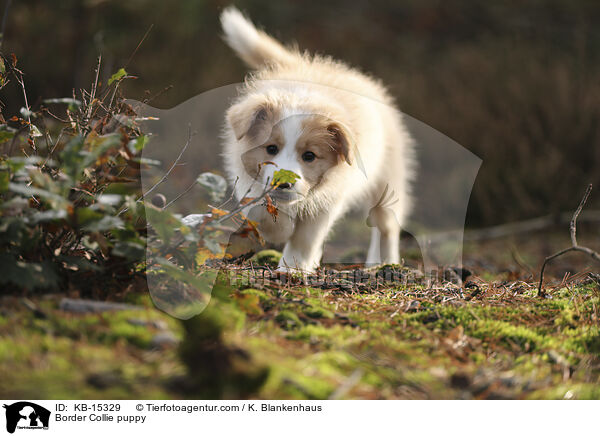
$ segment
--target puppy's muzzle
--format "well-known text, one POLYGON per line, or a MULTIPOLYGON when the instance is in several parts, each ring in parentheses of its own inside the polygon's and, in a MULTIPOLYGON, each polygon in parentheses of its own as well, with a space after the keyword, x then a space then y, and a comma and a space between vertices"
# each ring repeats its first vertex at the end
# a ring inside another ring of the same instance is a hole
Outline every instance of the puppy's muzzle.
POLYGON ((297 201, 299 198, 299 194, 293 189, 293 185, 289 183, 283 183, 270 193, 271 198, 277 202, 282 203, 289 203, 297 201))

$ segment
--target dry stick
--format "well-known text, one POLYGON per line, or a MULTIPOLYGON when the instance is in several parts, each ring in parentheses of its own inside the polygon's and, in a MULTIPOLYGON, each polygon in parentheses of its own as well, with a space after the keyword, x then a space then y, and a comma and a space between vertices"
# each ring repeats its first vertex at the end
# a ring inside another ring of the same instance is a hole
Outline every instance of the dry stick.
POLYGON ((99 72, 101 67, 102 55, 98 56, 97 64, 95 74, 95 79, 92 85, 92 89, 90 95, 90 99, 87 110, 86 118, 85 120, 87 124, 92 118, 92 114, 94 107, 94 100, 96 97, 96 93, 98 84, 99 76, 99 72))
MULTIPOLYGON (((237 184, 239 180, 239 175, 235 180, 233 186, 232 191, 229 197, 218 206, 218 209, 223 209, 227 203, 228 203, 234 199, 235 195, 235 191, 237 184)), ((252 186, 250 186, 242 198, 244 198, 250 193, 252 186)))
MULTIPOLYGON (((162 209, 167 209, 167 208, 178 200, 185 195, 193 188, 198 184, 198 180, 196 179, 182 192, 179 194, 173 199, 166 204, 162 209)), ((217 206, 218 209, 222 209, 229 201, 233 199, 235 192, 235 187, 238 181, 239 177, 238 177, 234 183, 234 189, 232 193, 228 199, 224 202, 217 206)))
MULTIPOLYGON (((168 170, 158 182, 154 184, 151 188, 140 196, 136 202, 138 203, 143 201, 144 197, 148 195, 156 188, 164 182, 169 176, 173 169, 177 166, 179 162, 189 145, 191 141, 192 135, 191 129, 191 125, 188 125, 188 138, 186 142, 182 148, 178 156, 171 166, 168 170)), ((129 208, 125 208, 116 215, 119 216, 126 212, 129 208)))
MULTIPOLYGON (((267 184, 268 188, 265 188, 260 196, 254 199, 246 204, 239 206, 228 214, 207 223, 211 228, 219 230, 233 230, 219 225, 222 224, 221 223, 233 217, 239 213, 244 209, 259 202, 261 200, 265 198, 273 190, 277 187, 269 184, 267 178, 267 184)), ((179 239, 173 243, 171 245, 168 249, 173 249, 179 247, 186 239, 180 236, 179 239)), ((161 252, 161 256, 165 254, 164 248, 161 252)))
POLYGON ((192 126, 188 125, 188 138, 186 142, 180 152, 178 156, 169 169, 157 183, 155 184, 138 199, 138 202, 142 201, 144 197, 150 194, 156 188, 166 180, 172 171, 178 164, 190 143, 192 138, 191 127, 192 126))
POLYGON ((152 23, 132 53, 126 63, 124 67, 124 69, 126 69, 138 50, 145 40, 155 25, 152 23))
POLYGON ((184 191, 179 194, 173 199, 167 203, 164 207, 162 207, 163 210, 166 209, 175 202, 188 193, 191 189, 195 187, 198 182, 197 180, 194 180, 184 191))
MULTIPOLYGON (((127 61, 123 69, 125 70, 128 68, 129 64, 153 28, 155 24, 151 24, 146 32, 130 56, 127 61)), ((135 76, 126 75, 122 78, 116 81, 111 98, 109 102, 108 109, 108 114, 113 108, 113 103, 118 90, 119 86, 123 79, 130 78, 135 78, 135 76)), ((105 95, 101 98, 101 103, 103 103, 110 93, 110 86, 108 86, 105 95)))
MULTIPOLYGON (((572 213, 568 212, 557 214, 552 214, 522 221, 499 225, 485 228, 465 231, 464 241, 477 241, 494 239, 524 233, 528 233, 545 229, 552 226, 569 223, 572 217, 572 213)), ((579 217, 579 221, 592 222, 600 222, 600 210, 587 210, 579 217)))
POLYGON ((571 247, 564 249, 550 256, 546 257, 540 271, 540 277, 538 289, 538 296, 544 296, 545 294, 542 289, 544 273, 545 268, 548 262, 568 252, 575 251, 586 253, 594 259, 600 262, 600 254, 594 251, 589 248, 578 245, 576 237, 576 229, 577 219, 587 201, 592 189, 592 183, 587 188, 585 193, 578 207, 574 213, 570 223, 571 247))
MULTIPOLYGON (((27 123, 29 130, 29 136, 33 143, 33 138, 32 129, 30 107, 28 100, 23 76, 24 76, 23 72, 17 68, 13 64, 9 67, 12 74, 15 79, 20 86, 23 95, 26 113, 27 123)), ((36 147, 34 143, 32 146, 33 150, 37 153, 36 147)))
POLYGON ((258 197, 247 203, 239 206, 235 209, 229 213, 214 221, 215 224, 221 223, 234 216, 243 210, 257 203, 262 200, 271 192, 277 187, 271 185, 269 188, 264 190, 262 194, 258 197))
MULTIPOLYGON (((146 38, 152 29, 154 25, 152 24, 146 32, 130 56, 125 65, 124 69, 126 69, 131 61, 146 38)), ((103 103, 111 92, 111 86, 107 86, 104 95, 99 99, 103 103)), ((111 101, 109 105, 109 109, 112 108, 112 103, 116 89, 114 93, 113 91, 113 96, 111 97, 111 101)), ((117 89, 122 79, 114 82, 117 89)))
POLYGON ((144 104, 148 104, 149 103, 155 99, 162 95, 166 92, 173 88, 173 85, 168 85, 160 91, 154 95, 152 96, 150 96, 142 101, 144 104))
MULTIPOLYGON (((562 224, 569 223, 572 217, 572 213, 568 212, 547 215, 527 220, 494 226, 480 229, 466 230, 463 237, 463 242, 473 242, 489 240, 525 233, 536 232, 554 226, 562 224)), ((600 210, 586 210, 577 218, 581 222, 600 222, 600 210)), ((454 237, 456 232, 452 231, 448 232, 441 232, 430 236, 433 240, 442 242, 450 237, 454 237)))

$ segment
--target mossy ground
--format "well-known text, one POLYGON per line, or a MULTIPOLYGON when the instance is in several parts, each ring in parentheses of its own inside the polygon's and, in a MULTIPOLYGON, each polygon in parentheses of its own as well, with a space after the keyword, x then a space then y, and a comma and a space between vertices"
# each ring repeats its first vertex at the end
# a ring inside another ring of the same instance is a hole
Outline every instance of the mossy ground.
MULTIPOLYGON (((446 284, 440 288, 383 282, 374 289, 283 284, 277 280, 264 280, 252 287, 236 279, 238 272, 228 271, 231 286, 221 286, 211 302, 209 319, 221 313, 223 318, 213 336, 218 336, 227 350, 238 350, 222 354, 228 362, 233 355, 243 354, 243 364, 236 363, 236 380, 244 380, 244 365, 256 369, 251 392, 213 386, 222 398, 243 397, 289 399, 356 398, 365 399, 545 398, 600 398, 600 291, 596 283, 585 282, 549 291, 549 298, 537 298, 534 287, 525 283, 473 278, 468 287, 446 284)), ((141 294, 137 298, 140 310, 82 314, 60 311, 58 295, 32 298, 45 318, 22 305, 16 297, 4 297, 0 308, 0 371, 11 376, 0 378, 0 391, 5 398, 184 398, 209 396, 199 384, 194 391, 179 388, 182 378, 208 367, 193 363, 193 348, 204 346, 193 338, 184 338, 184 324, 155 309, 149 299, 141 294), (166 329, 192 350, 192 363, 185 366, 176 345, 153 348, 153 337, 166 329)))
POLYGON ((0 378, 0 390, 3 398, 46 398, 50 399, 71 398, 123 399, 152 397, 165 398, 170 396, 164 389, 163 385, 171 376, 184 373, 185 369, 178 359, 174 347, 152 348, 152 340, 155 335, 168 328, 176 337, 181 335, 180 323, 154 309, 148 297, 140 298, 145 304, 133 310, 81 314, 62 311, 58 307, 61 296, 46 296, 38 299, 32 298, 39 312, 33 312, 19 303, 19 299, 14 297, 3 297, 0 309, 0 370, 5 376, 0 378))

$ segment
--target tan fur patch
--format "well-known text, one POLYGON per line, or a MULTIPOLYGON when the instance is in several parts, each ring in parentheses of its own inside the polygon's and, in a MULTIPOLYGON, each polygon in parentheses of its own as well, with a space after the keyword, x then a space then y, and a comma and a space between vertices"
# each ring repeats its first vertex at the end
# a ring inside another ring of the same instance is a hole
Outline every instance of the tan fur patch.
POLYGON ((308 183, 311 190, 318 186, 321 182, 326 172, 336 165, 340 163, 339 154, 335 140, 327 129, 328 124, 328 120, 321 116, 309 116, 303 122, 303 131, 296 144, 298 158, 302 165, 304 178, 308 183), (302 155, 309 151, 313 152, 316 156, 315 160, 311 162, 306 162, 302 161, 302 155))
MULTIPOLYGON (((280 150, 284 147, 284 140, 282 131, 277 125, 273 127, 270 123, 265 123, 264 129, 271 131, 265 141, 258 141, 259 143, 252 137, 247 137, 247 150, 243 152, 241 158, 246 171, 254 180, 258 180, 259 173, 262 167, 272 160, 274 156, 267 153, 266 148, 269 145, 277 145, 280 150)), ((261 139, 264 139, 265 134, 261 139)))
POLYGON ((295 144, 285 144, 281 124, 271 125, 270 120, 260 120, 261 128, 265 131, 271 130, 269 135, 263 133, 263 137, 248 134, 245 139, 248 149, 242 153, 242 161, 247 172, 253 179, 258 180, 261 169, 276 157, 267 153, 266 148, 270 145, 276 145, 280 151, 285 147, 293 146, 296 150, 296 157, 302 168, 302 176, 310 191, 319 185, 327 171, 336 165, 344 163, 347 159, 347 147, 341 144, 339 137, 336 133, 332 132, 332 121, 322 116, 316 115, 304 116, 302 124, 302 132, 295 144), (303 161, 302 156, 306 152, 313 152, 317 158, 310 162, 303 161))
POLYGON ((269 132, 273 124, 278 117, 278 111, 275 105, 259 96, 245 100, 232 106, 227 112, 227 118, 232 129, 238 141, 244 138, 252 142, 261 141, 269 132))

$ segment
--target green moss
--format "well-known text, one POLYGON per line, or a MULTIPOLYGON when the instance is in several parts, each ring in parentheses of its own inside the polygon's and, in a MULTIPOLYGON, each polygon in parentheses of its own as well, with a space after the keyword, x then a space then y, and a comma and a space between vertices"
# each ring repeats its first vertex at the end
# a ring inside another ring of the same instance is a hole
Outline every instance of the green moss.
POLYGON ((526 399, 561 399, 584 400, 600 400, 600 386, 597 384, 582 384, 562 384, 547 389, 543 389, 532 393, 526 399))
POLYGON ((303 398, 316 400, 321 399, 327 399, 333 392, 335 388, 335 385, 319 377, 315 377, 313 374, 306 376, 300 373, 296 373, 282 380, 282 390, 294 398, 303 398))
POLYGON ((245 295, 252 295, 258 297, 259 300, 261 304, 263 304, 269 302, 272 298, 271 296, 264 291, 256 289, 249 288, 241 291, 240 290, 240 294, 245 295))
POLYGON ((247 314, 252 315, 262 315, 264 312, 261 306, 259 296, 253 293, 243 292, 234 295, 234 299, 237 303, 237 307, 247 314))
POLYGON ((264 250, 260 251, 254 255, 250 260, 256 264, 264 266, 277 267, 282 256, 281 252, 271 249, 267 249, 269 250, 264 250))
POLYGON ((131 398, 152 396, 165 397, 160 386, 164 379, 164 375, 159 368, 142 361, 137 357, 132 359, 122 347, 118 346, 107 347, 89 342, 83 338, 77 341, 67 337, 56 337, 33 330, 26 333, 22 331, 0 341, 0 371, 11 374, 11 378, 0 378, 0 389, 4 394, 14 398, 38 396, 42 398, 55 399, 131 398), (89 384, 88 379, 96 372, 128 373, 114 380, 113 384, 108 384, 100 387, 89 384))
POLYGON ((312 297, 316 297, 317 301, 321 301, 320 298, 323 294, 325 292, 321 289, 306 287, 308 288, 304 288, 304 291, 309 295, 312 297))
POLYGON ((520 347, 525 351, 530 351, 550 345, 551 339, 540 335, 530 328, 514 325, 503 321, 491 320, 480 321, 474 323, 469 329, 469 333, 474 337, 487 341, 496 340, 505 345, 510 347, 516 345, 520 347))
POLYGON ((303 325, 298 316, 293 312, 289 310, 282 310, 276 315, 275 320, 282 328, 287 329, 292 329, 303 325))
POLYGON ((499 287, 492 288, 475 300, 447 299, 420 285, 401 286, 390 284, 370 292, 339 292, 307 287, 301 283, 260 289, 248 288, 247 271, 220 274, 211 302, 201 315, 183 323, 156 310, 143 297, 129 300, 144 305, 140 310, 91 314, 75 314, 58 311, 56 299, 34 301, 48 317, 40 320, 19 304, 5 308, 0 316, 0 371, 16 375, 12 380, 0 380, 0 390, 13 397, 72 398, 113 398, 234 397, 279 398, 286 399, 327 398, 352 376, 358 379, 344 398, 452 398, 460 396, 480 396, 499 389, 511 398, 563 398, 568 390, 573 398, 598 398, 598 369, 589 364, 600 354, 600 333, 596 318, 600 301, 597 289, 587 287, 552 291, 553 299, 528 298, 521 293, 513 298, 499 287), (180 337, 186 336, 180 349, 167 349, 157 353, 143 352, 160 329, 152 326, 156 320, 180 337), (476 386, 454 387, 450 377, 459 371, 476 386), (167 391, 167 381, 183 377, 185 387, 167 391), (569 381, 564 383, 565 367, 570 367, 569 381), (480 386, 488 386, 483 393, 473 393, 480 386))
POLYGON ((140 348, 149 348, 153 335, 145 326, 139 326, 130 324, 126 322, 112 323, 110 330, 104 335, 99 335, 98 338, 100 342, 107 341, 111 343, 122 339, 140 348))
POLYGON ((326 348, 349 346, 365 340, 367 336, 362 330, 348 326, 335 325, 328 327, 318 324, 307 324, 289 333, 286 337, 293 340, 304 341, 313 344, 319 343, 326 348))
POLYGON ((566 339, 563 344, 564 348, 578 353, 600 355, 600 327, 596 326, 583 326, 573 329, 565 329, 564 332, 566 339))
POLYGON ((303 310, 303 313, 308 317, 317 319, 322 318, 333 319, 334 317, 334 313, 322 307, 310 306, 303 310))
POLYGON ((76 340, 86 339, 103 344, 110 345, 122 340, 139 348, 148 348, 152 338, 156 332, 155 328, 151 327, 151 321, 159 321, 168 326, 177 333, 180 329, 177 323, 167 316, 161 316, 158 311, 138 310, 129 310, 127 311, 115 311, 96 314, 62 314, 58 316, 54 316, 41 320, 33 320, 32 324, 38 331, 52 334, 52 335, 70 338, 76 340), (138 325, 131 321, 146 322, 146 325, 138 325))

